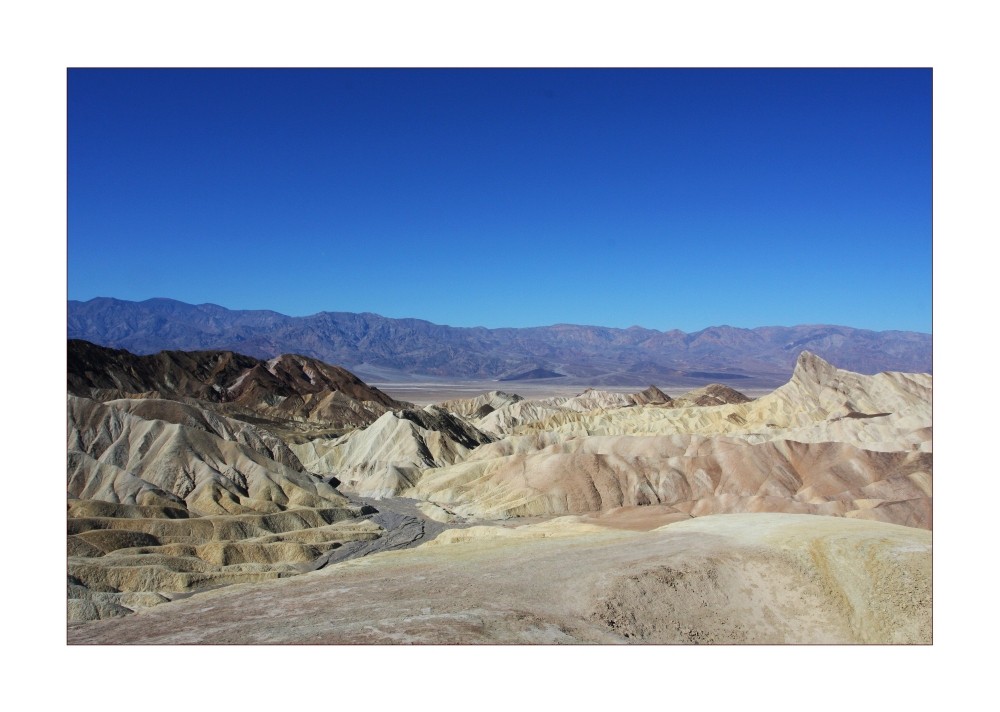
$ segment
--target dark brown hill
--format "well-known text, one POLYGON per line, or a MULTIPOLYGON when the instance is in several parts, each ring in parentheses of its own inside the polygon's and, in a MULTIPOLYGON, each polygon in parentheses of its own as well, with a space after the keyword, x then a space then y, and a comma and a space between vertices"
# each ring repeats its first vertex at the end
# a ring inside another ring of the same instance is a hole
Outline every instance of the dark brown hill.
POLYGON ((698 389, 693 390, 678 397, 673 403, 677 406, 712 406, 745 403, 753 400, 744 394, 723 384, 713 383, 698 389))
POLYGON ((366 384, 345 369, 300 355, 284 355, 265 361, 229 351, 164 351, 150 355, 136 355, 124 350, 108 349, 83 340, 68 340, 67 390, 70 394, 105 401, 123 398, 157 398, 186 401, 194 400, 234 417, 253 415, 270 420, 306 421, 335 428, 355 427, 368 424, 385 412, 409 406, 366 384))
POLYGON ((222 389, 261 361, 228 351, 165 351, 145 356, 137 356, 125 350, 110 349, 82 340, 70 339, 68 343, 68 391, 74 395, 91 397, 94 390, 118 391, 121 395, 157 392, 164 397, 183 396, 216 402, 227 400, 222 389))
POLYGON ((669 405, 673 403, 673 399, 654 385, 651 385, 646 389, 630 396, 637 405, 669 405))

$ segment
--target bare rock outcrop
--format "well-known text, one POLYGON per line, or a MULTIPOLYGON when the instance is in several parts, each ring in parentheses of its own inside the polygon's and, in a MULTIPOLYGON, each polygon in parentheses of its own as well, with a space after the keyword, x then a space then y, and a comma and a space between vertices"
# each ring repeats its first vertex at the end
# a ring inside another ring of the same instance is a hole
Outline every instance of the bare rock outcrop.
POLYGON ((441 408, 455 414, 471 419, 483 418, 490 413, 511 404, 524 400, 521 396, 500 391, 494 390, 473 398, 465 398, 449 400, 436 404, 441 408))
POLYGON ((710 384, 708 385, 685 393, 673 400, 671 404, 676 407, 699 406, 712 406, 736 403, 746 403, 753 400, 744 394, 728 386, 721 384, 710 384))
POLYGON ((378 498, 394 496, 416 484, 422 470, 460 462, 475 448, 494 439, 461 417, 436 406, 429 406, 422 410, 410 409, 385 414, 370 426, 333 440, 314 440, 290 446, 312 471, 335 476, 343 485, 361 496, 378 498))
POLYGON ((631 396, 633 403, 637 405, 673 405, 675 400, 654 385, 650 385, 647 389, 633 394, 631 396))

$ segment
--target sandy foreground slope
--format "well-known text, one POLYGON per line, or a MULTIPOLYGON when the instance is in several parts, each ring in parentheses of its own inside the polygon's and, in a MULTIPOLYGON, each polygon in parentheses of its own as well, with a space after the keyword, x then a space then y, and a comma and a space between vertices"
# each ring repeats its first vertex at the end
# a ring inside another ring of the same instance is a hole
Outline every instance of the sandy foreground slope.
POLYGON ((491 643, 512 644, 609 643, 931 643, 931 536, 928 531, 877 522, 788 514, 730 514, 691 519, 648 531, 614 530, 573 516, 513 529, 489 527, 450 530, 422 547, 347 561, 304 576, 204 592, 121 618, 69 625, 70 644, 399 644, 491 643))

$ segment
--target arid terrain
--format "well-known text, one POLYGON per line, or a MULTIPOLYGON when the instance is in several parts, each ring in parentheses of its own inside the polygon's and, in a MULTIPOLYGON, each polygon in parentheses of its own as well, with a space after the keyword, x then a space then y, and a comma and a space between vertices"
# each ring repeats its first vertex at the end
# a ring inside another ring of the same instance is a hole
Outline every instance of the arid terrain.
POLYGON ((71 339, 68 349, 68 639, 71 644, 284 643, 931 643, 932 376, 895 371, 866 375, 844 370, 805 350, 799 354, 791 377, 777 389, 740 389, 734 380, 688 388, 665 380, 644 388, 581 388, 530 379, 503 383, 381 380, 375 389, 345 369, 289 353, 265 360, 228 351, 167 351, 143 356, 71 339))

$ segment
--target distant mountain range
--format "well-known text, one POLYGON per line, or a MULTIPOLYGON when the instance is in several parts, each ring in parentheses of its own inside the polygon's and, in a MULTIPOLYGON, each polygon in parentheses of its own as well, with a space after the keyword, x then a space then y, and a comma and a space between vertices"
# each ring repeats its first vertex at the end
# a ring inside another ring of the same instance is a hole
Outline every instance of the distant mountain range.
POLYGON ((230 310, 213 304, 192 305, 166 298, 134 302, 99 297, 86 302, 68 301, 68 337, 146 355, 165 350, 228 350, 262 359, 294 353, 343 366, 371 381, 408 373, 454 379, 501 379, 550 377, 608 385, 726 381, 783 383, 792 372, 797 356, 804 348, 851 371, 870 374, 882 371, 932 372, 932 338, 929 334, 901 331, 873 331, 833 325, 777 326, 751 329, 717 326, 690 333, 632 327, 625 329, 564 324, 526 328, 450 327, 416 319, 392 319, 369 313, 324 312, 304 317, 291 317, 271 311, 230 310))

